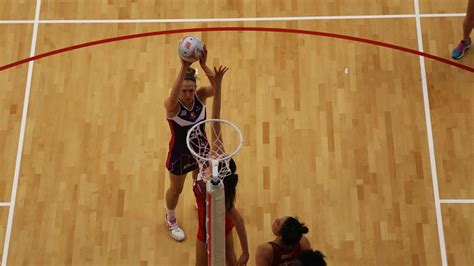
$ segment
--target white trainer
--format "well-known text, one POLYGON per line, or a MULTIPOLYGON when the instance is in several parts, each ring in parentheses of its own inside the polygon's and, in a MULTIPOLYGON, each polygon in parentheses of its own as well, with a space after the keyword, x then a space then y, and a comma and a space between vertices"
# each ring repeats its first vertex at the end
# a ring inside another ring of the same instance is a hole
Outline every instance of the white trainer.
POLYGON ((182 241, 185 239, 185 235, 183 230, 181 229, 176 221, 177 220, 170 222, 165 216, 165 221, 169 231, 170 235, 174 240, 178 241, 182 241))

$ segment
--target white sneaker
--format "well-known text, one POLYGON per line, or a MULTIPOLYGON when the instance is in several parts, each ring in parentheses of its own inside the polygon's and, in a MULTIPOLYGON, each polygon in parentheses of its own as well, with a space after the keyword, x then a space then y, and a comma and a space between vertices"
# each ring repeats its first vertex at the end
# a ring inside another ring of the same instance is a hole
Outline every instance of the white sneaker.
POLYGON ((168 220, 165 216, 165 221, 169 231, 170 235, 174 240, 178 241, 182 241, 185 239, 185 235, 184 232, 179 226, 176 221, 176 220, 172 222, 168 221, 168 220))

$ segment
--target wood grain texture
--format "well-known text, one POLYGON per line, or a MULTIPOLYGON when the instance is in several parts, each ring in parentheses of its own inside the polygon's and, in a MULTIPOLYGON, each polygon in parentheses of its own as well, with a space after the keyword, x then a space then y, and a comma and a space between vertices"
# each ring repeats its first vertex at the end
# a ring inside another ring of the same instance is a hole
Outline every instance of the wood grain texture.
POLYGON ((474 245, 474 229, 473 225, 474 217, 474 205, 472 204, 462 205, 454 204, 442 205, 443 219, 444 223, 443 224, 445 235, 448 260, 449 265, 457 266, 464 265, 471 265, 474 261, 474 253, 473 249, 474 245))
POLYGON ((37 0, 2 0, 0 3, 0 20, 34 20, 36 4, 37 0))
POLYGON ((467 4, 468 0, 452 0, 448 1, 442 0, 419 0, 420 2, 420 12, 423 13, 464 13, 466 12, 467 4))
MULTIPOLYGON (((236 157, 241 177, 238 192, 237 206, 246 220, 252 259, 257 245, 271 239, 271 223, 277 216, 296 215, 310 227, 309 235, 314 247, 323 250, 333 265, 439 265, 440 261, 422 99, 418 58, 388 49, 324 38, 271 33, 199 33, 209 46, 209 65, 225 64, 231 68, 224 81, 222 116, 243 129, 245 140, 243 149, 236 157)), ((177 211, 179 221, 187 233, 187 239, 181 244, 169 239, 163 221, 164 207, 163 194, 169 183, 164 165, 170 133, 165 119, 162 103, 177 72, 176 44, 181 36, 173 35, 102 45, 39 60, 35 66, 21 177, 9 256, 11 265, 28 264, 102 265, 107 264, 194 265, 194 244, 197 226, 190 180, 186 183, 177 211)), ((259 23, 259 26, 285 27, 343 33, 389 42, 409 47, 417 47, 414 20, 362 21, 259 23)), ((87 41, 133 33, 182 27, 183 25, 128 25, 41 25, 37 51, 43 52, 87 41)), ((258 23, 218 24, 252 26, 258 23)), ((198 83, 208 84, 204 77, 198 83)), ((208 24, 188 24, 194 27, 208 24)))
MULTIPOLYGON (((0 250, 4 251, 3 250, 4 244, 8 218, 9 208, 7 207, 0 207, 0 250)), ((1 254, 0 252, 0 260, 2 260, 3 255, 3 251, 1 254)))
POLYGON ((291 16, 350 15, 373 15, 414 13, 412 1, 394 0, 381 2, 358 0, 334 0, 328 1, 294 0, 289 1, 281 0, 246 1, 242 0, 232 1, 206 0, 196 1, 189 1, 180 0, 171 2, 166 0, 144 1, 112 0, 99 2, 94 0, 72 1, 43 0, 42 18, 55 19, 146 19, 202 18, 237 17, 260 17, 291 16))
MULTIPOLYGON (((0 171, 0 202, 10 201, 15 164, 19 135, 26 81, 27 71, 27 64, 16 68, 0 72, 0 171)), ((11 51, 0 53, 0 64, 2 65, 24 58, 28 57, 31 43, 31 25, 0 25, 0 51, 11 51)))
MULTIPOLYGON (((437 63, 427 62, 427 74, 433 130, 434 144, 435 146, 440 194, 441 198, 455 199, 460 198, 474 198, 474 90, 473 92, 474 76, 471 72, 460 71, 437 63)), ((451 51, 458 43, 462 35, 462 18, 452 19, 431 18, 423 20, 425 51, 440 55, 449 55, 451 51)), ((465 65, 474 66, 474 54, 469 51, 461 61, 465 65)))

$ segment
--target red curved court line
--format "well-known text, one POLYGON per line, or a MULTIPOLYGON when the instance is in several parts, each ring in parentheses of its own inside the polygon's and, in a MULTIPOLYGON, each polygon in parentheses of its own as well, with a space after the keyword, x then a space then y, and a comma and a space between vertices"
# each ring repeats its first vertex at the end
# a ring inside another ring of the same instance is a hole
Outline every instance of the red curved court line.
POLYGON ((85 47, 125 40, 153 36, 173 34, 195 32, 233 31, 273 32, 290 33, 319 36, 354 41, 392 49, 428 58, 446 64, 471 72, 474 72, 474 68, 437 56, 400 46, 373 40, 351 36, 324 32, 292 29, 259 27, 212 27, 208 28, 192 28, 149 32, 122 36, 94 41, 76 45, 55 50, 41 54, 15 62, 0 67, 0 71, 8 69, 31 61, 85 47))

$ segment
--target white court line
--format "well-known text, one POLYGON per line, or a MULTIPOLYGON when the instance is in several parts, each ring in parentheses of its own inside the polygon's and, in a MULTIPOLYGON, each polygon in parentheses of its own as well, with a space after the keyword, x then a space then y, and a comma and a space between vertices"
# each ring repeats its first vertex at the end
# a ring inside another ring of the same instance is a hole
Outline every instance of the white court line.
MULTIPOLYGON (((313 16, 291 17, 260 17, 238 18, 209 18, 187 19, 110 19, 88 20, 39 20, 38 23, 43 24, 91 24, 124 23, 184 23, 215 22, 243 22, 248 21, 252 22, 263 21, 301 21, 324 20, 343 20, 366 19, 385 19, 408 18, 416 18, 417 14, 396 14, 392 15, 364 15, 342 16, 313 16)), ((420 14, 419 17, 464 17, 466 13, 441 13, 439 14, 420 14)), ((33 20, 0 20, 0 24, 32 24, 36 22, 33 20)))
POLYGON ((423 18, 428 18, 445 17, 465 17, 466 13, 441 13, 437 14, 420 14, 420 17, 423 18))
POLYGON ((9 202, 0 202, 0 207, 7 207, 11 206, 11 203, 9 202))
POLYGON ((445 204, 474 204, 474 199, 442 199, 441 198, 440 203, 445 204))
MULTIPOLYGON (((0 20, 0 24, 34 24, 32 43, 30 57, 34 56, 37 36, 38 24, 88 24, 111 23, 185 23, 208 22, 234 22, 257 21, 300 21, 323 20, 341 20, 364 19, 386 19, 409 18, 416 18, 419 51, 423 51, 423 45, 421 33, 421 25, 420 18, 453 17, 464 17, 466 13, 425 14, 420 14, 419 9, 418 0, 414 0, 416 14, 382 15, 341 16, 317 16, 295 17, 275 17, 253 18, 213 18, 191 19, 137 19, 115 20, 39 20, 41 0, 37 0, 35 20, 0 20)), ((431 123, 424 58, 420 55, 420 66, 421 70, 424 102, 431 167, 437 220, 438 220, 438 230, 440 241, 441 256, 443 265, 447 265, 445 243, 441 215, 440 203, 474 203, 474 200, 440 200, 437 178, 431 123)), ((24 138, 29 99, 33 69, 33 61, 29 62, 28 73, 19 141, 12 193, 11 199, 11 203, 0 203, 0 206, 11 206, 8 219, 7 232, 3 253, 2 266, 6 266, 10 238, 15 204, 24 138)))
MULTIPOLYGON (((7 226, 4 244, 2 262, 2 266, 6 266, 7 264, 8 253, 13 222, 13 219, 19 178, 22 155, 25 133, 30 93, 33 70, 34 61, 30 61, 28 67, 27 78, 23 108, 19 139, 16 160, 10 204, 7 226)), ((30 53, 30 57, 34 56, 35 54, 36 45, 40 13, 41 0, 37 0, 36 5, 35 17, 35 21, 33 29, 31 46, 30 53)))
MULTIPOLYGON (((438 183, 434 146, 430 111, 428 90, 424 57, 419 55, 420 68, 423 93, 423 98, 425 115, 427 132, 428 146, 429 151, 431 168, 435 206, 436 215, 439 240, 439 244, 441 256, 442 266, 448 266, 447 261, 445 241, 443 227, 441 208, 438 183)), ((421 20, 419 10, 419 0, 413 0, 415 9, 416 19, 416 25, 418 45, 418 49, 421 53, 424 51, 421 25, 421 20)))
POLYGON ((0 24, 34 24, 34 20, 0 20, 0 24))

